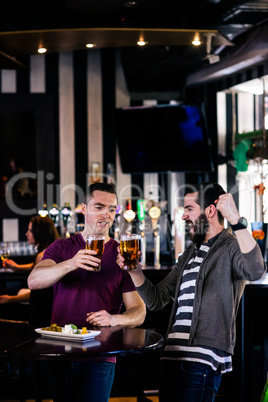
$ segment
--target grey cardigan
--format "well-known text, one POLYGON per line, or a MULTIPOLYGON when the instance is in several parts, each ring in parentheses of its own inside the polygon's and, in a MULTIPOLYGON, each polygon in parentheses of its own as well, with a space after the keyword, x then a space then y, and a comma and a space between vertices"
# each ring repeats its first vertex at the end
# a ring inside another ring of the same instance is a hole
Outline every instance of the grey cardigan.
MULTIPOLYGON (((201 264, 196 286, 196 291, 193 309, 192 323, 190 332, 189 345, 202 345, 220 349, 233 355, 236 335, 235 321, 239 305, 247 280, 252 281, 260 279, 267 270, 257 242, 253 250, 245 254, 241 253, 237 239, 229 228, 224 230, 212 245, 201 264)), ((162 309, 170 300, 174 301, 167 331, 167 336, 173 324, 177 308, 177 300, 183 271, 189 260, 194 254, 195 248, 191 244, 181 256, 177 264, 165 278, 159 284, 154 285, 146 278, 144 283, 136 289, 150 310, 154 311, 162 309)))

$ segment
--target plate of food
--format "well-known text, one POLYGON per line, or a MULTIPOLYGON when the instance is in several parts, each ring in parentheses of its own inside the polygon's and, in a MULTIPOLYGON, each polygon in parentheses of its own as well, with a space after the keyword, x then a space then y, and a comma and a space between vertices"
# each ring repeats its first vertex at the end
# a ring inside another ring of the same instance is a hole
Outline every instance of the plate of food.
POLYGON ((79 329, 76 325, 72 324, 65 325, 64 327, 59 326, 55 324, 50 325, 52 326, 40 328, 36 328, 35 331, 43 337, 50 338, 66 340, 72 341, 81 342, 87 341, 94 338, 102 332, 100 331, 90 330, 85 327, 79 329))

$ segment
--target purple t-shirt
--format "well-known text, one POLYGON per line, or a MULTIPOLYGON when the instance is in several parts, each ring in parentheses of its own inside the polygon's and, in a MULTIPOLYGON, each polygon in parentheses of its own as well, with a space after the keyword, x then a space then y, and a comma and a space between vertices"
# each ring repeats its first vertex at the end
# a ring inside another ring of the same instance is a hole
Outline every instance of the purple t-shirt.
MULTIPOLYGON (((101 263, 101 270, 97 272, 88 271, 80 268, 68 274, 60 280, 54 286, 54 298, 52 312, 51 323, 56 323, 61 326, 71 323, 77 325, 78 327, 87 326, 86 317, 87 313, 104 310, 111 314, 119 314, 123 302, 122 297, 123 293, 137 290, 136 289, 128 272, 122 270, 116 263, 118 243, 114 239, 110 239, 105 245, 104 252, 101 263)), ((85 249, 85 241, 80 233, 65 239, 57 240, 48 247, 44 254, 43 259, 51 259, 57 263, 70 259, 81 249, 85 249)))

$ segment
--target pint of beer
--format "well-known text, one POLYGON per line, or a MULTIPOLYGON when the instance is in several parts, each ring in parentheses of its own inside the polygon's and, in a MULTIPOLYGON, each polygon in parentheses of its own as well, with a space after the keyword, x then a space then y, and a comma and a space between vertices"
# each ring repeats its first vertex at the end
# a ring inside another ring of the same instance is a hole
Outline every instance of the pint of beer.
POLYGON ((139 257, 138 253, 139 249, 139 238, 137 234, 122 234, 120 240, 120 252, 122 256, 123 256, 125 260, 122 269, 127 270, 132 270, 137 268, 138 264, 139 257))
MULTIPOLYGON (((97 234, 93 234, 91 235, 87 235, 86 246, 85 248, 88 249, 93 250, 97 252, 97 254, 94 254, 95 257, 101 259, 104 251, 104 244, 105 236, 97 234)), ((100 263, 98 267, 92 267, 94 271, 100 271, 101 269, 101 265, 100 263)))

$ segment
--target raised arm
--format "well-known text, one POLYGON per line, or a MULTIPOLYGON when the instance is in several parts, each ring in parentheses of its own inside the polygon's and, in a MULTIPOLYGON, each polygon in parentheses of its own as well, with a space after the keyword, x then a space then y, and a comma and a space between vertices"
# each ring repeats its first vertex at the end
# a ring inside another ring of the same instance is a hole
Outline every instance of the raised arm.
POLYGON ((41 289, 49 287, 55 284, 59 280, 63 277, 69 272, 71 272, 68 262, 68 260, 61 263, 57 264, 51 259, 45 259, 38 263, 31 272, 28 278, 28 285, 30 289, 41 289))
MULTIPOLYGON (((240 217, 240 215, 235 204, 232 194, 226 193, 227 194, 220 195, 219 199, 217 203, 217 208, 232 226, 233 225, 237 224, 240 217)), ((247 253, 251 251, 256 245, 256 241, 255 240, 247 228, 244 229, 236 230, 235 233, 242 253, 247 253)))
POLYGON ((30 289, 40 289, 49 287, 53 285, 70 272, 80 268, 92 271, 94 267, 99 265, 100 259, 95 257, 96 251, 86 249, 82 249, 77 252, 73 258, 67 260, 57 264, 51 259, 45 259, 38 263, 31 272, 28 278, 28 285, 30 289))

